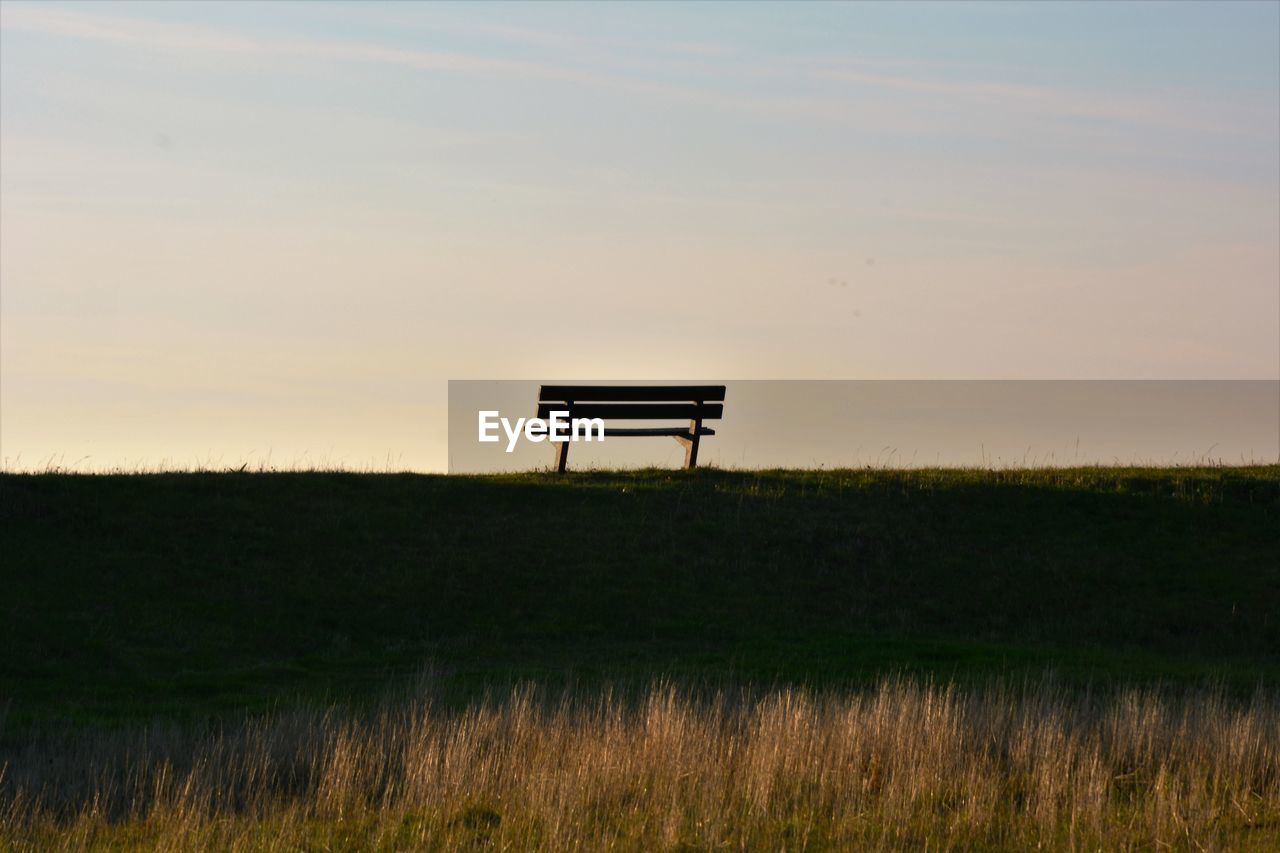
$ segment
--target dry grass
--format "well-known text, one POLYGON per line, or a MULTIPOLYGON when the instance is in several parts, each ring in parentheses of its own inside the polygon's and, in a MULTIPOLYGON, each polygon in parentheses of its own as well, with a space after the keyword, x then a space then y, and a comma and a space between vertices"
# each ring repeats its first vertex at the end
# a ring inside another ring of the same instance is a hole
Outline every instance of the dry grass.
POLYGON ((964 688, 889 680, 869 691, 816 693, 785 689, 712 692, 663 684, 638 697, 609 692, 549 698, 529 687, 455 711, 432 703, 430 685, 365 714, 305 709, 195 733, 178 727, 24 738, 0 758, 0 848, 327 849, 496 847, 509 849, 846 848, 1276 849, 1280 844, 1280 695, 1263 691, 1244 703, 1210 691, 1170 693, 1139 691, 1093 695, 1045 686, 964 688))

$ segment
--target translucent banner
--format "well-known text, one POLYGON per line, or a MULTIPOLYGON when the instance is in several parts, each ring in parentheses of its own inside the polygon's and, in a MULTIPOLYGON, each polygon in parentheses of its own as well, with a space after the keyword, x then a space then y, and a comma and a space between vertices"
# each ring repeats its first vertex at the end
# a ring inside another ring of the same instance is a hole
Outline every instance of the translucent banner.
POLYGON ((547 379, 543 380, 450 380, 448 394, 450 473, 483 473, 553 469, 562 458, 568 470, 684 467, 697 428, 697 465, 725 468, 962 467, 1023 467, 1097 465, 1273 464, 1280 460, 1280 382, 1273 380, 1173 381, 1118 381, 676 380, 628 381, 547 379))

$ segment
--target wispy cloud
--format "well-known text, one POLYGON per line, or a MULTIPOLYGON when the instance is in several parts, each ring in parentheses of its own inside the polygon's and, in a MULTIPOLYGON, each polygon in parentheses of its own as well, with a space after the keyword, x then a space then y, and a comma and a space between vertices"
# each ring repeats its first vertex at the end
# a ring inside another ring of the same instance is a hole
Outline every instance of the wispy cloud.
POLYGON ((555 30, 521 24, 499 23, 454 17, 441 13, 443 8, 437 7, 429 18, 414 13, 404 14, 405 6, 362 8, 362 16, 414 32, 482 37, 502 42, 549 49, 597 52, 626 49, 700 57, 721 57, 734 52, 729 44, 701 40, 628 37, 610 33, 555 30))
POLYGON ((1184 100, 1164 94, 1138 96, 1026 84, 983 81, 964 81, 871 72, 863 67, 818 67, 811 73, 820 78, 863 87, 953 99, 977 105, 999 108, 1011 112, 1059 118, 1109 121, 1169 128, 1203 130, 1223 130, 1224 124, 1198 110, 1188 112, 1184 100))
MULTIPOLYGON (((128 45, 174 53, 200 52, 284 59, 369 63, 422 71, 495 78, 547 80, 623 94, 655 97, 696 105, 787 118, 801 117, 893 129, 920 130, 929 123, 917 112, 921 102, 903 102, 899 95, 926 97, 933 113, 963 114, 966 108, 990 109, 998 116, 1094 121, 1200 131, 1230 131, 1243 110, 1220 104, 1215 107, 1172 93, 1125 93, 1086 91, 1018 83, 958 80, 925 63, 881 62, 873 60, 829 61, 779 58, 768 68, 721 61, 731 53, 724 45, 634 42, 694 57, 711 64, 691 72, 694 83, 675 83, 618 72, 599 63, 575 65, 553 60, 510 59, 472 53, 400 48, 368 42, 307 37, 262 37, 217 29, 6 3, 0 16, 0 28, 92 41, 128 45), (800 83, 797 90, 786 96, 696 83, 739 72, 748 78, 790 78, 800 83), (819 92, 815 87, 822 81, 840 88, 819 92)), ((477 32, 552 48, 585 43, 577 35, 496 25, 471 25, 477 32)))
MULTIPOLYGON (((397 48, 363 42, 308 38, 263 38, 225 32, 208 28, 163 24, 131 18, 106 17, 37 7, 5 5, 0 28, 100 42, 123 44, 179 54, 197 51, 246 56, 372 63, 416 70, 496 78, 548 80, 632 95, 654 96, 701 106, 756 111, 773 108, 787 116, 811 110, 802 99, 769 99, 720 93, 702 88, 586 70, 548 61, 513 60, 463 53, 397 48)), ((816 117, 831 116, 833 105, 811 111, 816 117)))
POLYGON ((548 61, 516 60, 453 52, 398 48, 364 42, 309 38, 262 38, 202 27, 178 26, 131 18, 106 17, 30 6, 5 6, 0 28, 107 43, 124 44, 178 54, 198 51, 245 56, 377 64, 415 70, 495 78, 547 80, 629 94, 654 96, 719 108, 759 108, 766 105, 759 99, 720 94, 709 90, 588 70, 548 61))
POLYGON ((0 25, 4 28, 96 41, 127 44, 172 52, 207 51, 235 54, 371 62, 424 70, 546 78, 583 81, 581 73, 548 64, 509 60, 438 51, 406 50, 359 42, 313 39, 258 38, 209 28, 171 25, 131 18, 106 17, 28 6, 6 6, 0 25))

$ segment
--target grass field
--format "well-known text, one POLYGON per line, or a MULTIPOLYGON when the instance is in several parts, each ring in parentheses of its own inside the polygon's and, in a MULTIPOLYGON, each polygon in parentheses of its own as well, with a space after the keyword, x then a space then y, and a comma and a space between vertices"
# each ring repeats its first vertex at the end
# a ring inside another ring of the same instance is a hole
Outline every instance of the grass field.
POLYGON ((1280 842, 1280 466, 1246 468, 592 473, 479 477, 310 473, 0 476, 0 845, 287 846, 453 846, 460 842, 524 846, 1029 846, 1033 839, 1062 847, 1258 847, 1280 842), (422 767, 388 754, 432 756, 422 767))
POLYGON ((42 740, 10 757, 10 786, 45 794, 34 805, 20 798, 0 810, 0 846, 201 849, 641 849, 1227 849, 1274 850, 1280 843, 1280 704, 1273 693, 1239 705, 1202 691, 1174 696, 1131 690, 1100 698, 1047 685, 957 689, 889 680, 870 690, 815 692, 790 688, 692 693, 664 685, 638 695, 551 696, 522 688, 456 712, 436 707, 430 683, 361 716, 303 710, 194 734, 170 727, 42 740))

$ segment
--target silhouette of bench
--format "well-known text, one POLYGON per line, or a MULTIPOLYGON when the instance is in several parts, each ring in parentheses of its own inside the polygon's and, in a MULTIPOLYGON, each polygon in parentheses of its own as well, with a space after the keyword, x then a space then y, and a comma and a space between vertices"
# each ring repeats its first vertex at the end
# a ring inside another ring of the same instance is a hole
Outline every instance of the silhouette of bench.
MULTIPOLYGON (((703 425, 704 421, 722 418, 725 385, 683 386, 622 386, 544 385, 540 388, 537 417, 546 419, 553 412, 568 412, 568 418, 598 418, 605 421, 604 437, 642 437, 665 436, 673 438, 685 448, 684 469, 696 468, 700 438, 716 434, 714 430, 703 425), (609 421, 687 421, 689 426, 623 427, 608 427, 609 421)), ((566 471, 569 441, 553 442, 556 471, 566 471)))

